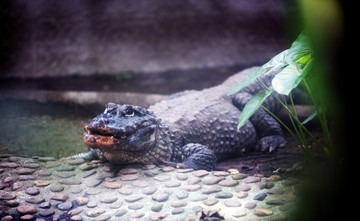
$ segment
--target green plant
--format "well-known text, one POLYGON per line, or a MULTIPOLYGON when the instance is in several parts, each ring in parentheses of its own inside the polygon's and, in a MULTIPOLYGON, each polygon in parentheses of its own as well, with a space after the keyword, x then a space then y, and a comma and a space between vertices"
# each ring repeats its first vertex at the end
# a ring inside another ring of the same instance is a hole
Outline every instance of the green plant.
POLYGON ((333 147, 330 135, 325 105, 321 98, 316 95, 310 86, 311 76, 314 69, 315 57, 308 38, 303 31, 292 44, 290 48, 278 54, 269 61, 249 74, 244 80, 238 83, 235 87, 231 89, 228 95, 236 93, 252 82, 256 80, 267 90, 255 95, 245 106, 239 118, 238 129, 243 126, 256 110, 261 107, 263 108, 283 125, 286 130, 291 134, 307 157, 311 159, 310 146, 306 138, 309 137, 320 148, 324 151, 326 155, 331 156, 333 152, 333 147), (315 109, 314 113, 301 123, 296 112, 294 102, 290 92, 297 87, 302 81, 315 109), (275 114, 271 112, 262 105, 266 98, 272 94, 281 105, 288 113, 293 126, 293 130, 283 123, 275 114), (313 135, 304 125, 316 116, 318 116, 326 142, 322 142, 313 136, 313 135), (279 71, 273 79, 269 87, 260 81, 259 77, 274 71, 279 71), (290 108, 285 100, 290 100, 290 108), (279 96, 284 96, 283 101, 279 96), (279 95, 275 94, 275 90, 279 95))

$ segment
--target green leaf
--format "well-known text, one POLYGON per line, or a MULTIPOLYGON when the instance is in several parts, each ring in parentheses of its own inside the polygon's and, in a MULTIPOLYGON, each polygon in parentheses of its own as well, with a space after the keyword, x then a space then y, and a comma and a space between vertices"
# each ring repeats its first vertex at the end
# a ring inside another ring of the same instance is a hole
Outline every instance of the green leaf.
POLYGON ((270 87, 268 91, 265 91, 257 94, 252 97, 246 104, 241 113, 239 118, 239 122, 237 127, 238 129, 242 127, 254 113, 262 104, 265 100, 273 91, 274 90, 270 87))
POLYGON ((305 72, 301 70, 300 64, 296 63, 292 63, 294 64, 291 64, 285 68, 274 77, 272 81, 272 85, 275 91, 276 91, 280 94, 287 95, 295 88, 298 86, 298 85, 307 74, 309 72, 305 72))
POLYGON ((246 77, 241 81, 233 88, 227 93, 227 95, 231 95, 236 93, 251 83, 255 80, 260 76, 265 73, 264 69, 262 67, 264 66, 261 66, 253 71, 246 77))
POLYGON ((288 64, 284 61, 286 61, 286 57, 289 50, 285 50, 274 57, 269 61, 260 67, 251 72, 251 73, 227 93, 227 95, 231 95, 236 93, 248 85, 261 76, 265 74, 267 74, 273 71, 275 71, 284 67, 288 64))
POLYGON ((292 44, 288 52, 286 59, 288 64, 291 64, 295 62, 300 58, 305 56, 311 53, 311 49, 309 41, 307 36, 302 32, 292 44))
POLYGON ((308 45, 309 41, 309 40, 304 31, 302 31, 298 36, 297 38, 292 44, 290 48, 302 48, 307 45, 308 45))
POLYGON ((297 59, 296 62, 300 64, 302 69, 303 68, 304 68, 306 64, 310 61, 311 57, 310 54, 307 54, 297 59))
POLYGON ((305 51, 297 56, 295 59, 295 62, 298 62, 305 57, 308 57, 310 60, 311 54, 311 50, 306 50, 308 51, 305 51))
POLYGON ((286 60, 287 55, 289 50, 287 49, 278 54, 270 60, 265 64, 262 66, 265 70, 266 68, 268 73, 269 73, 273 71, 277 70, 287 65, 286 60))
POLYGON ((305 65, 302 70, 302 75, 304 75, 304 76, 303 78, 307 76, 311 71, 314 65, 314 60, 312 57, 305 65))
POLYGON ((309 41, 306 35, 302 32, 292 44, 290 49, 285 50, 278 54, 266 63, 252 72, 227 93, 227 95, 231 95, 236 93, 248 85, 261 76, 283 68, 298 61, 301 65, 301 68, 303 68, 311 58, 311 50, 310 46, 309 41))

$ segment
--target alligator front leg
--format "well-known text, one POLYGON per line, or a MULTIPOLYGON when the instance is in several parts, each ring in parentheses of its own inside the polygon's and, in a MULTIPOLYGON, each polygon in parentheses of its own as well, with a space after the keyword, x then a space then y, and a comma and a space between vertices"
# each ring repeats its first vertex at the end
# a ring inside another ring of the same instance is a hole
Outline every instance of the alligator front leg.
POLYGON ((195 170, 201 170, 199 169, 209 170, 207 171, 213 170, 216 164, 216 157, 213 151, 206 146, 201 144, 195 143, 190 143, 181 147, 173 156, 173 161, 175 162, 175 166, 179 168, 191 168, 195 170))

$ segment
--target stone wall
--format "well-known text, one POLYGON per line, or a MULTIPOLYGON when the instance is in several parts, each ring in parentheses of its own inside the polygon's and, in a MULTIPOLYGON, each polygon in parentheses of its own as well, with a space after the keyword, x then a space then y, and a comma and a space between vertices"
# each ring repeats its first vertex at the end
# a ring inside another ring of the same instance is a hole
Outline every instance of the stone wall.
POLYGON ((245 67, 256 64, 262 64, 277 53, 289 47, 289 41, 286 37, 286 21, 291 10, 284 0, 249 0, 190 0, 186 1, 112 0, 103 1, 67 0, 56 1, 48 0, 13 0, 1 2, 0 15, 3 21, 0 28, 2 29, 0 61, 0 73, 2 77, 31 77, 107 74, 115 74, 127 71, 146 73, 161 72, 171 70, 186 70, 202 68, 241 66, 245 67))

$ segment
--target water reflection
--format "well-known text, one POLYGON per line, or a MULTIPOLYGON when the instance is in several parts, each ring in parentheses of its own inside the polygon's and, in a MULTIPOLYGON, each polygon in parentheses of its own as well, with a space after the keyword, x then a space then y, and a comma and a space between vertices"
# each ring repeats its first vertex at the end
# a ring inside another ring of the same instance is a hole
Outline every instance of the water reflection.
POLYGON ((0 153, 11 153, 27 155, 48 156, 52 156, 58 158, 71 154, 88 150, 82 140, 83 132, 83 127, 86 122, 92 115, 92 111, 86 111, 87 108, 62 105, 58 104, 42 104, 35 102, 5 101, 0 101, 0 153))

